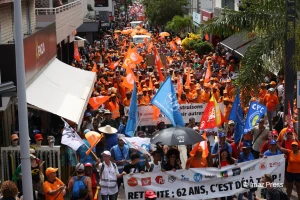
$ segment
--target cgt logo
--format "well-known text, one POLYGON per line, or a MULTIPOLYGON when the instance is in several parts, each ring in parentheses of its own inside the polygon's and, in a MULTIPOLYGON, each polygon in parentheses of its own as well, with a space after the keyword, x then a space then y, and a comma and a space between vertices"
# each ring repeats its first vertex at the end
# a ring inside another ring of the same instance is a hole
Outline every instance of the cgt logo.
POLYGON ((130 187, 134 187, 138 185, 138 182, 136 178, 132 177, 127 181, 127 183, 130 187))
POLYGON ((260 164, 259 169, 261 170, 265 170, 267 167, 267 165, 263 162, 261 163, 260 164))
POLYGON ((142 178, 141 180, 142 186, 146 186, 151 185, 151 177, 145 177, 147 178, 142 178))
POLYGON ((165 183, 165 181, 163 177, 161 176, 157 176, 155 179, 155 180, 157 184, 161 184, 161 185, 165 183))

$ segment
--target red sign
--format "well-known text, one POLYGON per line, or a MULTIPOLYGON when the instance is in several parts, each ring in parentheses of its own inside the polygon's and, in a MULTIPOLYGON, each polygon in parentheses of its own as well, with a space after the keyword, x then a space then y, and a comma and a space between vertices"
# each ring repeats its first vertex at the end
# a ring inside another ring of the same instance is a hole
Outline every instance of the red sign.
POLYGON ((164 184, 165 182, 164 178, 161 176, 157 176, 155 179, 156 183, 159 184, 164 184))
POLYGON ((127 183, 128 183, 129 186, 134 187, 138 185, 138 182, 136 178, 133 177, 129 179, 127 183))
POLYGON ((213 13, 211 12, 209 12, 205 10, 201 10, 201 22, 205 22, 213 18, 213 13))
POLYGON ((146 186, 151 185, 151 177, 145 177, 147 178, 142 178, 141 180, 142 186, 146 186))

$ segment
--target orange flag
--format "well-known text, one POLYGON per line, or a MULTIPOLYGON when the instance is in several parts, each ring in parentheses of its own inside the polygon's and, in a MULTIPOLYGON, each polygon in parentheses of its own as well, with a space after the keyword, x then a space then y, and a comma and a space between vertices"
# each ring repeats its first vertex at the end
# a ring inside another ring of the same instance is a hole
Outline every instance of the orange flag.
POLYGON ((100 134, 94 131, 91 131, 87 133, 86 132, 85 136, 90 145, 90 147, 86 153, 86 155, 88 155, 102 138, 104 137, 104 134, 100 134))
POLYGON ((210 78, 212 74, 211 69, 210 63, 208 62, 207 70, 206 71, 205 78, 204 82, 207 83, 209 82, 209 78, 210 78))
POLYGON ((98 70, 95 62, 92 69, 92 72, 94 72, 98 73, 98 70))
POLYGON ((119 64, 121 60, 118 60, 118 61, 110 63, 109 67, 111 70, 115 70, 116 68, 119 64))
POLYGON ((161 68, 163 68, 163 66, 159 55, 156 47, 154 47, 154 51, 155 63, 159 76, 160 80, 158 81, 162 82, 164 81, 164 77, 162 73, 161 68))
POLYGON ((143 59, 144 58, 137 53, 137 49, 135 48, 128 50, 128 52, 125 59, 124 58, 124 62, 122 66, 122 67, 126 69, 126 68, 130 66, 130 64, 140 64, 142 61, 143 59))
POLYGON ((181 40, 178 36, 175 40, 175 42, 178 44, 176 45, 181 45, 181 40))
POLYGON ((126 74, 127 74, 125 78, 122 83, 123 86, 131 90, 133 90, 134 86, 134 82, 136 81, 136 78, 130 67, 127 67, 126 70, 126 74))
POLYGON ((174 60, 172 57, 168 56, 166 57, 169 64, 172 64, 174 60))
POLYGON ((190 86, 191 81, 190 72, 190 66, 188 69, 187 80, 186 78, 185 86, 190 86))
POLYGON ((77 44, 74 44, 74 59, 78 61, 82 60, 81 59, 81 58, 78 48, 77 44))
POLYGON ((148 47, 147 51, 148 53, 152 53, 153 45, 152 41, 149 45, 148 43, 148 47))
POLYGON ((152 105, 153 113, 153 121, 156 121, 159 117, 160 113, 160 109, 158 108, 154 105, 152 105))
POLYGON ((108 100, 109 100, 110 96, 96 96, 98 97, 93 97, 89 99, 89 103, 94 110, 98 109, 98 108, 108 100))
POLYGON ((190 151, 190 155, 191 157, 195 156, 196 152, 198 151, 202 151, 202 157, 205 158, 207 157, 209 152, 208 150, 207 141, 203 141, 196 143, 196 144, 192 150, 190 151))
POLYGON ((183 88, 181 83, 178 79, 177 81, 177 88, 178 96, 180 97, 183 91, 183 88))

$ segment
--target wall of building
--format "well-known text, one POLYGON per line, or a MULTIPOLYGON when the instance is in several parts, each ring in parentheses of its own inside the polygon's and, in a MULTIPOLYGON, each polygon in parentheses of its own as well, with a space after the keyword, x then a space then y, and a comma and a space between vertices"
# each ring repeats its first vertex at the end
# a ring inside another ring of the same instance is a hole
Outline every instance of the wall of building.
MULTIPOLYGON (((0 44, 7 44, 8 42, 13 40, 13 3, 2 3, 4 4, 0 4, 0 35, 1 39, 0 40, 0 44)), ((22 0, 22 18, 23 30, 23 34, 31 34, 36 28, 35 6, 35 0, 22 0)))

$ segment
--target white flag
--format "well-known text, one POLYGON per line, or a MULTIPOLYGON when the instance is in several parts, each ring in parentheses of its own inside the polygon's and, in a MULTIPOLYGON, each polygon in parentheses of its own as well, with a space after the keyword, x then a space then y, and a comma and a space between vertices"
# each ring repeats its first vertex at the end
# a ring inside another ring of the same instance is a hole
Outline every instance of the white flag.
POLYGON ((74 130, 66 121, 62 119, 64 122, 65 123, 64 128, 62 135, 61 143, 68 146, 74 150, 77 151, 77 150, 80 146, 84 144, 83 140, 80 137, 74 130))
POLYGON ((135 150, 142 152, 140 153, 146 154, 150 156, 149 152, 144 148, 140 146, 136 143, 133 143, 127 140, 129 138, 122 137, 121 138, 129 147, 130 148, 137 149, 135 150))

